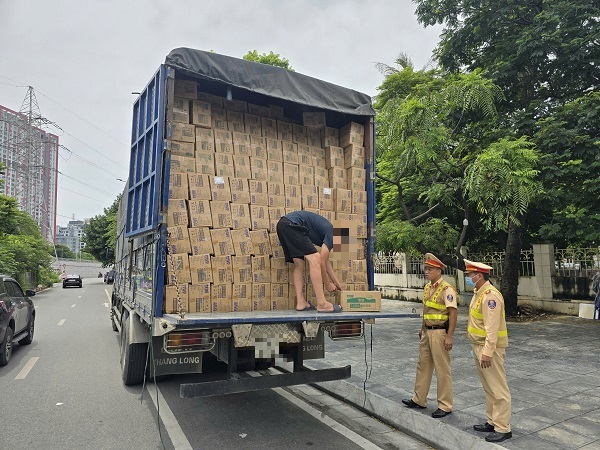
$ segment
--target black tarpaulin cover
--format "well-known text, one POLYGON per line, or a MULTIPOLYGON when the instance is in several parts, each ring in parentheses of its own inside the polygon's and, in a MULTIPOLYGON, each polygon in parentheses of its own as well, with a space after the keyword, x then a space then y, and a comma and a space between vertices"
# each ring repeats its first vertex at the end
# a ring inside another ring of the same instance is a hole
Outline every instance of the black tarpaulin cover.
POLYGON ((178 48, 171 51, 165 60, 166 64, 191 76, 219 81, 238 88, 280 99, 297 103, 314 108, 335 111, 345 114, 363 116, 375 116, 370 96, 362 93, 281 68, 204 51, 186 48, 178 48))

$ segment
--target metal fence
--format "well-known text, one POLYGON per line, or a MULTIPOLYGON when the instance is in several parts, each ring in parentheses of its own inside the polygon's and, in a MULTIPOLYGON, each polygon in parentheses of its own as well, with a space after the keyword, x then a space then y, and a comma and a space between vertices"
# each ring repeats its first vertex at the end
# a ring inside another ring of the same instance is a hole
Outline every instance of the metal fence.
POLYGON ((584 277, 593 277, 594 273, 600 270, 600 247, 594 248, 578 248, 556 249, 554 253, 555 257, 555 267, 557 275, 569 277, 569 276, 584 277))

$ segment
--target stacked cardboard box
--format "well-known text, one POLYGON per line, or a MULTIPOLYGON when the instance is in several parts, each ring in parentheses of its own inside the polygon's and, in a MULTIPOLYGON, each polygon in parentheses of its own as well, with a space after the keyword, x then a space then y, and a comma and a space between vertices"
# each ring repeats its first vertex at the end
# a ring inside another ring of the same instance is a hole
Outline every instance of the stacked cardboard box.
MULTIPOLYGON (((342 251, 331 253, 333 266, 345 291, 367 290, 365 245, 368 233, 364 139, 364 125, 351 122, 340 129, 327 127, 325 112, 304 112, 302 125, 287 120, 282 106, 249 104, 243 101, 226 99, 201 91, 201 85, 193 81, 175 80, 174 98, 169 99, 167 135, 171 161, 166 222, 169 235, 167 274, 164 308, 167 313, 178 311, 180 302, 188 313, 208 313, 291 309, 295 307, 296 294, 291 271, 284 259, 283 250, 276 234, 276 225, 281 216, 296 210, 306 210, 318 213, 333 223, 353 230, 342 251)), ((307 269, 301 289, 308 300, 314 301, 314 292, 307 269)))

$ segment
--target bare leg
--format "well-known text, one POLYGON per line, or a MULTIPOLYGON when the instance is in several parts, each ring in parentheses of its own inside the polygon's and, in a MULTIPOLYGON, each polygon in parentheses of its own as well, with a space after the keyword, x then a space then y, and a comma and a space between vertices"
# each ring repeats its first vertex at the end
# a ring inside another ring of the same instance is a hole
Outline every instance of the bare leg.
POLYGON ((317 300, 317 310, 322 311, 332 311, 334 308, 332 304, 326 300, 323 288, 323 284, 321 262, 321 256, 318 252, 313 254, 307 255, 304 258, 309 262, 310 276, 313 287, 317 300))
POLYGON ((303 293, 304 277, 304 273, 305 263, 303 259, 298 258, 294 258, 293 275, 294 286, 296 295, 296 309, 301 310, 308 306, 308 302, 307 302, 303 293))

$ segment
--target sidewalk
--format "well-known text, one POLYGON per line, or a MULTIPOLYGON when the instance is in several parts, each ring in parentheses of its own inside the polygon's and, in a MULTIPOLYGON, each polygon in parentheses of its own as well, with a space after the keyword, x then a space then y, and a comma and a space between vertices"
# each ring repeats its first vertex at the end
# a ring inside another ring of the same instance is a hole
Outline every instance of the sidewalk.
MULTIPOLYGON (((512 397, 512 438, 498 445, 484 442, 485 433, 476 433, 471 426, 485 422, 485 396, 470 354, 471 345, 466 336, 468 308, 461 305, 452 354, 453 387, 454 405, 453 414, 441 419, 432 419, 431 414, 437 407, 435 374, 429 391, 427 409, 418 411, 404 407, 400 400, 412 397, 418 356, 418 333, 422 319, 380 319, 372 327, 372 355, 371 350, 371 326, 366 326, 366 341, 332 341, 326 337, 326 360, 305 361, 307 366, 316 368, 351 364, 353 376, 349 380, 319 383, 318 387, 361 408, 402 431, 425 441, 436 448, 457 449, 495 448, 528 449, 600 449, 600 322, 567 316, 526 323, 508 322, 509 340, 505 364, 508 382, 512 397), (367 367, 371 375, 364 389, 367 367)), ((384 300, 382 309, 421 313, 422 305, 418 303, 384 300)))

